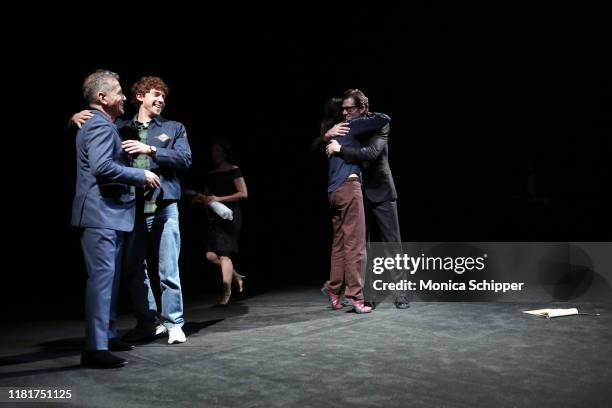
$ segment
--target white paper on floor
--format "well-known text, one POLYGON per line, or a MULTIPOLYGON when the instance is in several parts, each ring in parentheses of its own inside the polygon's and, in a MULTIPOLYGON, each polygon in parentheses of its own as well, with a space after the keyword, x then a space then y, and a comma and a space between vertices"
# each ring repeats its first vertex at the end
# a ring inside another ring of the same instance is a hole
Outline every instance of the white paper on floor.
POLYGON ((546 308, 548 309, 539 309, 535 310, 523 311, 523 313, 539 316, 547 318, 551 318, 564 316, 579 315, 584 315, 599 316, 599 313, 579 313, 578 308, 556 309, 546 308))

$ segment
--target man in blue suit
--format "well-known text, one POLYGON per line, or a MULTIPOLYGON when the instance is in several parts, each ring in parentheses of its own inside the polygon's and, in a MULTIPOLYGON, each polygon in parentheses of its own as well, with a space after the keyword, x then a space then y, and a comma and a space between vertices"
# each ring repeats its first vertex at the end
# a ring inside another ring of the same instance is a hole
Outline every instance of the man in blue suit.
MULTIPOLYGON (((138 108, 138 113, 132 119, 119 119, 115 122, 123 138, 122 148, 133 157, 133 167, 154 171, 160 177, 161 185, 159 189, 147 191, 137 190, 136 226, 133 233, 126 240, 125 270, 124 275, 129 288, 136 318, 138 325, 123 338, 128 341, 139 341, 167 333, 169 344, 185 343, 182 293, 178 262, 180 250, 179 216, 177 203, 181 196, 181 187, 177 176, 179 172, 187 170, 192 163, 191 152, 184 125, 160 116, 170 89, 160 77, 145 76, 132 85, 132 101, 138 108), (161 288, 161 309, 159 314, 148 276, 151 271, 158 271, 161 288)), ((79 126, 87 122, 92 112, 83 111, 73 116, 73 122, 79 126)))
POLYGON ((130 348, 118 340, 114 323, 123 244, 128 232, 134 228, 135 214, 135 195, 134 186, 156 188, 160 185, 159 177, 151 171, 129 167, 129 155, 123 151, 119 133, 113 121, 123 113, 123 104, 126 99, 122 92, 118 75, 110 71, 98 70, 87 77, 83 84, 83 94, 92 109, 93 117, 78 131, 76 141, 77 167, 76 191, 72 208, 72 225, 81 228, 81 244, 88 275, 86 286, 86 345, 81 357, 81 364, 86 367, 99 368, 122 367, 127 361, 110 353, 110 349, 125 350, 130 348))

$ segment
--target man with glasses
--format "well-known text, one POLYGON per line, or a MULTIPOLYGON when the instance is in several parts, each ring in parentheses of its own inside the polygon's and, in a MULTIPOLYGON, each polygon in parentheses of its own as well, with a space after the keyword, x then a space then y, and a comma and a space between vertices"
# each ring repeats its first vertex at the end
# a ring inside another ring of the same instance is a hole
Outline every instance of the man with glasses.
MULTIPOLYGON (((342 96, 342 112, 345 122, 337 124, 330 129, 324 134, 323 139, 329 143, 326 148, 327 156, 338 155, 348 162, 357 162, 363 165, 363 184, 366 218, 368 226, 368 241, 371 241, 371 233, 375 222, 381 242, 392 243, 393 252, 401 253, 401 239, 397 208, 397 194, 388 160, 388 138, 391 127, 387 124, 378 132, 366 134, 360 147, 341 145, 335 138, 341 137, 347 134, 350 129, 348 122, 355 119, 369 115, 369 100, 363 92, 357 89, 349 89, 342 96)), ((399 309, 409 309, 409 303, 405 295, 400 292, 394 292, 394 304, 399 309)), ((395 282, 399 282, 404 276, 404 271, 392 270, 391 274, 395 282)), ((376 306, 374 300, 371 305, 376 306)))

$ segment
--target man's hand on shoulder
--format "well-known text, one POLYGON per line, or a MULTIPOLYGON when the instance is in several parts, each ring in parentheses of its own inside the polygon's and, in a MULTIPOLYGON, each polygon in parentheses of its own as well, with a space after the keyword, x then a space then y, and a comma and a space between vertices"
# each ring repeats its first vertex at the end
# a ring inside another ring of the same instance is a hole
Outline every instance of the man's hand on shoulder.
POLYGON ((327 141, 328 141, 335 137, 340 137, 346 135, 349 131, 350 129, 348 125, 348 122, 343 122, 335 125, 326 132, 323 138, 327 141))
POLYGON ((71 122, 75 125, 80 129, 84 125, 86 121, 93 117, 93 112, 90 110, 84 110, 74 114, 71 118, 71 122))

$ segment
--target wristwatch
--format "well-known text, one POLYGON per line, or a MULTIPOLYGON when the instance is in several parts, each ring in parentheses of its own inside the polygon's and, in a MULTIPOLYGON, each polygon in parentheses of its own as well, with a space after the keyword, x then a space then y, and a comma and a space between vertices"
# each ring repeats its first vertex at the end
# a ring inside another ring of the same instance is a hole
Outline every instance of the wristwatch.
POLYGON ((151 157, 155 157, 157 152, 157 148, 154 146, 150 145, 149 148, 150 146, 150 155, 151 157))

